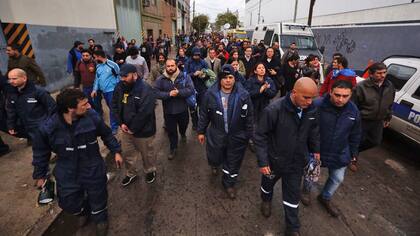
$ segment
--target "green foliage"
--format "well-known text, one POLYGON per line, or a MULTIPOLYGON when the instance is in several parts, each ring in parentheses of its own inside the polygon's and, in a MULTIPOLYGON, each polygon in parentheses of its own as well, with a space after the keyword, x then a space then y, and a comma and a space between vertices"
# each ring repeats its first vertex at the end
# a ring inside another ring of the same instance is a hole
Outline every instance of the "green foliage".
POLYGON ((227 23, 229 23, 231 27, 229 28, 234 29, 238 24, 238 19, 236 15, 231 12, 227 11, 228 12, 218 14, 216 20, 216 27, 220 29, 222 29, 223 25, 227 23))
POLYGON ((209 17, 207 15, 201 14, 199 15, 198 15, 193 18, 192 25, 193 29, 194 29, 199 32, 204 32, 207 27, 209 23, 209 17))

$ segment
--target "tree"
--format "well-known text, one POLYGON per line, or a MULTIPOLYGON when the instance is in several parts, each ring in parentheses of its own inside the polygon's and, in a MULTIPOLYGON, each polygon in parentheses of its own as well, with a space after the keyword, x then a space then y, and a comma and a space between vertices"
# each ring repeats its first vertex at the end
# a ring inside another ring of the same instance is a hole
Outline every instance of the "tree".
POLYGON ((229 23, 230 24, 231 28, 236 28, 236 27, 238 24, 238 19, 236 15, 231 12, 227 11, 228 12, 218 14, 216 20, 216 27, 220 29, 227 23, 229 23))
POLYGON ((201 14, 193 18, 192 25, 193 29, 200 33, 200 32, 204 32, 207 27, 209 23, 209 17, 207 15, 201 14))

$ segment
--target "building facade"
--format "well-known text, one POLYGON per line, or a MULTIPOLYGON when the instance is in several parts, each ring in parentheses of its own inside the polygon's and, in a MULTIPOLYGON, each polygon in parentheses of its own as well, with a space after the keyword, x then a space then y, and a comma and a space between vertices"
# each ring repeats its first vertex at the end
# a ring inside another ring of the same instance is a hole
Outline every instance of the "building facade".
POLYGON ((176 7, 177 1, 175 0, 165 0, 161 3, 162 5, 164 18, 163 25, 163 35, 166 35, 174 42, 177 29, 176 7))
POLYGON ((143 34, 148 38, 152 37, 155 41, 159 36, 163 35, 163 24, 164 18, 162 6, 161 0, 142 0, 142 14, 143 30, 143 34))

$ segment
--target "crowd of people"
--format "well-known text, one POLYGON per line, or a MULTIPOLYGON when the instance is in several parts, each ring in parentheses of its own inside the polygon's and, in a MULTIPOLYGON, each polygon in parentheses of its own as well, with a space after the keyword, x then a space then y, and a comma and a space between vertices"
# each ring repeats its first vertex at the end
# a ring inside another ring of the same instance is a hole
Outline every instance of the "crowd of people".
MULTIPOLYGON (((99 150, 98 135, 114 156, 116 165, 126 170, 121 186, 128 186, 138 178, 140 167, 135 164, 141 158, 145 182, 152 184, 157 177, 156 148, 153 143, 157 128, 155 109, 158 100, 162 100, 164 127, 169 140, 167 160, 176 160, 179 142, 187 143, 186 133, 190 119, 200 144, 205 144, 209 170, 215 177, 221 174, 222 185, 230 199, 236 199, 236 184, 246 149, 255 152, 261 177, 261 212, 266 217, 270 217, 274 186, 281 178, 287 235, 299 235, 300 226, 298 212, 299 201, 306 205, 311 205, 310 193, 321 165, 328 169, 328 178, 318 199, 331 216, 339 216, 339 210, 330 201, 343 179, 347 168, 356 171, 358 153, 381 143, 383 127, 387 127, 391 118, 391 107, 395 93, 392 83, 386 79, 387 67, 382 63, 375 63, 369 67, 369 77, 356 85, 356 75, 343 55, 335 53, 329 67, 323 71, 319 55, 309 55, 304 62, 300 61, 298 46, 295 42, 281 55, 278 42, 267 48, 263 42, 236 41, 215 33, 204 35, 193 35, 176 39, 176 57, 170 58, 170 41, 165 37, 154 42, 151 38, 137 46, 135 39, 128 43, 120 37, 111 51, 107 52, 92 39, 87 40, 89 45, 86 49, 83 42, 77 40, 68 54, 67 71, 74 76, 73 88, 63 89, 54 100, 41 86, 45 85, 45 78, 33 59, 21 55, 16 45, 7 45, 9 62, 7 75, 1 79, 3 130, 11 135, 28 139, 33 151, 34 178, 38 187, 42 187, 50 177, 49 162, 53 151, 57 156, 54 176, 56 180, 59 206, 67 212, 79 216, 80 225, 86 224, 88 215, 97 225, 97 234, 104 235, 107 231, 107 180, 105 164, 99 150), (109 127, 103 120, 102 98, 109 109, 109 127)), ((1 155, 10 152, 8 145, 0 140, 1 155)))

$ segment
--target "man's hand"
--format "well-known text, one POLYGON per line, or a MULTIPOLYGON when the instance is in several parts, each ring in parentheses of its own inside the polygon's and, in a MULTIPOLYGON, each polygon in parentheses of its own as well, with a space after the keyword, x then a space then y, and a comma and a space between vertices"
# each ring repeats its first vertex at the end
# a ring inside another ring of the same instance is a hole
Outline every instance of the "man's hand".
POLYGON ((320 161, 320 153, 315 153, 313 154, 315 159, 318 161, 320 161))
POLYGON ((173 90, 171 90, 169 95, 172 97, 176 97, 179 93, 179 92, 176 88, 173 90))
POLYGON ((268 166, 264 167, 261 167, 259 170, 261 174, 266 175, 270 175, 271 171, 270 167, 268 166))
POLYGON ((13 129, 11 129, 7 131, 10 133, 8 134, 12 135, 16 135, 18 133, 13 129))
POLYGON ((133 132, 129 130, 128 126, 124 124, 123 123, 120 127, 122 131, 129 134, 133 134, 133 132))
POLYGON ((123 161, 122 157, 120 153, 115 153, 115 161, 117 169, 120 169, 123 163, 123 161))
POLYGON ((97 92, 96 91, 92 91, 91 93, 91 97, 94 98, 97 96, 97 92))
POLYGON ((36 182, 36 187, 38 188, 42 188, 46 180, 47 179, 37 179, 36 182))
POLYGON ((383 127, 386 128, 388 128, 390 124, 390 121, 384 121, 383 123, 383 127))
POLYGON ((205 141, 205 135, 204 134, 200 134, 199 133, 198 138, 199 143, 203 145, 205 141))

